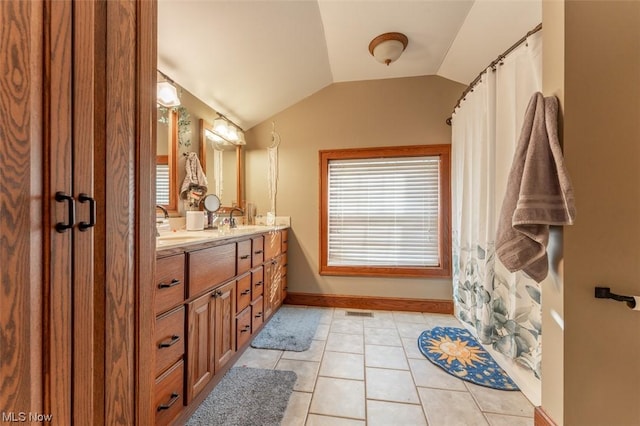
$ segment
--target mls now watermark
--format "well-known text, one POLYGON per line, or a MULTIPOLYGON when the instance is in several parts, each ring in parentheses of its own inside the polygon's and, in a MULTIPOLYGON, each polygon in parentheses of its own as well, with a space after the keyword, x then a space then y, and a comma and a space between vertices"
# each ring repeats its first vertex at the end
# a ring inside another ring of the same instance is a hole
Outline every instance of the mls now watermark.
POLYGON ((31 412, 1 412, 1 420, 4 422, 52 422, 53 414, 46 414, 31 412))

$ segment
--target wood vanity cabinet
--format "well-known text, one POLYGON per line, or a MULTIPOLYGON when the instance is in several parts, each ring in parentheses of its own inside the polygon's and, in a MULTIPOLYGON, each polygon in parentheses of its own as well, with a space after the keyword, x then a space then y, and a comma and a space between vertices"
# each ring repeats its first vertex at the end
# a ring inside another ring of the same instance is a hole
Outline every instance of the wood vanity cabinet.
POLYGON ((255 334, 260 331, 265 321, 280 305, 286 293, 286 231, 274 231, 260 235, 255 235, 227 243, 200 247, 157 259, 157 265, 154 310, 156 314, 155 338, 155 409, 157 425, 174 424, 185 420, 236 359, 255 334))
POLYGON ((264 292, 264 311, 265 319, 268 319, 282 303, 286 294, 286 261, 287 237, 286 229, 269 233, 265 240, 265 253, 264 276, 265 287, 264 292))
POLYGON ((234 280, 218 287, 206 293, 188 304, 188 338, 187 363, 188 367, 187 384, 187 404, 207 386, 213 375, 231 359, 236 350, 235 339, 235 327, 236 281, 234 280))
POLYGON ((184 253, 172 256, 158 259, 156 263, 156 272, 154 308, 156 318, 153 336, 155 360, 154 408, 156 425, 164 425, 169 424, 180 414, 184 401, 184 363, 185 341, 185 310, 184 306, 185 292, 185 258, 184 253))

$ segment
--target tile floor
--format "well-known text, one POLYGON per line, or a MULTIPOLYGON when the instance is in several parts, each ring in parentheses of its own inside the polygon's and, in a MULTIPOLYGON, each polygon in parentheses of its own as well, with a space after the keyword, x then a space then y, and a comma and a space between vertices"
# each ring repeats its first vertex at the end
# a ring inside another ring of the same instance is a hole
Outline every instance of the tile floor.
POLYGON ((373 318, 348 316, 345 309, 323 308, 324 312, 310 349, 304 352, 294 352, 248 348, 235 366, 289 370, 296 372, 298 376, 282 425, 287 426, 348 426, 352 425, 387 426, 447 426, 452 425, 533 426, 533 405, 519 392, 500 391, 474 385, 451 376, 427 360, 417 349, 417 338, 423 330, 436 326, 461 326, 454 316, 422 313, 373 311, 373 318))

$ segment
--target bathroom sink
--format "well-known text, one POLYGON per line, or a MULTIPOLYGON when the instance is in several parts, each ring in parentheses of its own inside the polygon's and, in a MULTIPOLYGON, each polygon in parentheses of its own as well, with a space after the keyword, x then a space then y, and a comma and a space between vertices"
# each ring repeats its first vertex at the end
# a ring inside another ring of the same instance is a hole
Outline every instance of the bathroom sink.
POLYGON ((206 234, 202 231, 191 232, 187 231, 182 231, 166 234, 161 234, 156 240, 156 245, 159 246, 176 245, 200 241, 210 238, 211 234, 206 234))

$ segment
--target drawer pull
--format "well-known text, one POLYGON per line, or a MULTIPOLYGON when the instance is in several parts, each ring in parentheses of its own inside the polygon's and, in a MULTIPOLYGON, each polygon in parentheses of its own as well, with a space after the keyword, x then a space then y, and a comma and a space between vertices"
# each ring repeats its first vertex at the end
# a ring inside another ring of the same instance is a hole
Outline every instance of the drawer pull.
POLYGON ((177 343, 179 340, 180 342, 180 336, 176 335, 172 335, 170 339, 167 341, 160 342, 158 345, 159 348, 165 348, 170 347, 177 343))
POLYGON ((171 399, 166 403, 168 404, 162 404, 158 406, 157 411, 161 411, 170 409, 172 405, 176 403, 180 397, 180 394, 174 392, 174 393, 171 394, 171 399))
POLYGON ((247 289, 245 290, 240 293, 241 295, 245 295, 250 294, 251 290, 249 289, 247 289))
POLYGON ((243 329, 240 330, 241 333, 244 333, 250 331, 251 326, 250 325, 246 325, 243 329))
POLYGON ((223 294, 221 290, 217 290, 213 292, 212 295, 213 298, 217 298, 221 296, 223 295, 221 294, 223 294))
POLYGON ((173 287, 180 284, 181 282, 180 280, 173 278, 170 283, 160 283, 158 286, 160 289, 173 287))
POLYGON ((263 281, 260 281, 256 283, 255 286, 257 287, 263 285, 263 281))
POLYGON ((243 260, 247 259, 251 256, 248 254, 246 255, 244 255, 240 256, 240 259, 243 260))
POLYGON ((262 254, 263 252, 263 250, 258 250, 254 251, 254 254, 262 254))
POLYGON ((261 318, 263 314, 264 313, 260 312, 256 314, 255 317, 256 318, 261 318))

